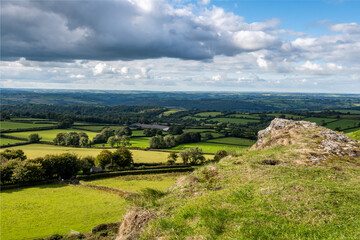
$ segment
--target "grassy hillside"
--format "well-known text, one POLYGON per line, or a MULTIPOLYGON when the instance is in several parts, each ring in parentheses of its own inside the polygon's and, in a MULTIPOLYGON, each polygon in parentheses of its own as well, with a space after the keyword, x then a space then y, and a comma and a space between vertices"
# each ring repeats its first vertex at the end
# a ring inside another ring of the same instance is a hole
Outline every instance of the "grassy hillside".
POLYGON ((187 238, 196 239, 358 239, 360 231, 360 166, 345 162, 335 162, 326 166, 316 166, 300 165, 291 161, 299 158, 294 147, 278 147, 267 150, 243 152, 241 156, 224 158, 219 164, 203 167, 195 172, 192 176, 182 181, 169 194, 153 203, 145 200, 140 204, 155 214, 161 212, 148 226, 142 234, 141 239, 154 239, 162 237, 166 239, 183 239, 187 238), (272 159, 274 163, 280 162, 276 165, 270 165, 272 159))

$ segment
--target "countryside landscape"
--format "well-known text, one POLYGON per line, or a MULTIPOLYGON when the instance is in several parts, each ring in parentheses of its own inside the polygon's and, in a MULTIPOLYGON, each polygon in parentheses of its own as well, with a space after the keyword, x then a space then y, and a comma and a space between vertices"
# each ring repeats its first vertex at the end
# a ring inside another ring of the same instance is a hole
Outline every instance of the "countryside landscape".
POLYGON ((71 1, 5 0, 1 2, 0 123, 0 240, 74 240, 197 239, 314 239, 360 239, 360 20, 358 12, 360 5, 357 1, 337 0, 292 1, 154 0, 77 0, 71 1))

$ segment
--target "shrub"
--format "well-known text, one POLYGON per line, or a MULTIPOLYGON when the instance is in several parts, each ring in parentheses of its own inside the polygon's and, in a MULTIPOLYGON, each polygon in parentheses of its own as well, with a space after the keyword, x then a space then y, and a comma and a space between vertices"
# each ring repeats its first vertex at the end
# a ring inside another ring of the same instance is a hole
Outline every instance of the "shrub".
POLYGON ((196 148, 189 148, 184 150, 179 153, 181 158, 183 159, 184 164, 188 164, 189 163, 194 165, 197 164, 201 164, 205 161, 205 157, 203 155, 202 149, 198 147, 194 147, 196 148))
POLYGON ((29 142, 34 143, 38 143, 41 139, 37 133, 32 133, 34 134, 30 134, 28 138, 29 142))
POLYGON ((23 151, 19 149, 18 150, 14 150, 6 149, 0 153, 1 162, 3 162, 3 159, 11 160, 12 159, 16 159, 25 160, 26 158, 23 151))
POLYGON ((176 161, 177 157, 178 159, 178 154, 174 152, 171 152, 168 156, 168 162, 167 160, 168 164, 173 165, 176 161))
POLYGON ((132 154, 129 150, 124 148, 119 148, 121 149, 117 149, 112 155, 112 159, 114 164, 115 164, 119 167, 126 167, 130 166, 133 162, 132 154))
POLYGON ((112 153, 108 150, 102 150, 97 156, 95 160, 95 165, 97 166, 99 166, 104 169, 106 168, 104 167, 112 162, 112 153))
POLYGON ((218 161, 223 158, 227 156, 228 156, 228 152, 224 150, 218 150, 215 155, 214 157, 214 161, 218 161))
POLYGON ((166 145, 162 136, 160 135, 156 135, 158 136, 153 136, 155 137, 150 138, 149 143, 150 148, 161 149, 161 148, 165 148, 166 146, 166 145))
POLYGON ((18 162, 13 170, 12 177, 11 175, 11 180, 16 183, 27 182, 34 181, 43 180, 45 176, 44 174, 45 172, 40 163, 33 162, 29 160, 25 161, 22 161, 18 162))

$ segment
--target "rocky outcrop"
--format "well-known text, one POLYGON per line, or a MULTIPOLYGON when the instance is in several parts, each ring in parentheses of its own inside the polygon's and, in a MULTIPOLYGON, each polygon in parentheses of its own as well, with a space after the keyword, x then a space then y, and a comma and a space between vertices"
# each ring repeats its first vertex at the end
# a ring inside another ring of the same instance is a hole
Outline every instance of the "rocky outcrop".
POLYGON ((135 209, 128 211, 124 217, 123 221, 120 226, 116 240, 130 240, 137 239, 139 236, 143 227, 148 224, 148 223, 152 218, 152 214, 148 211, 144 209, 135 209))
POLYGON ((338 133, 334 131, 317 125, 318 124, 305 121, 297 121, 275 118, 267 128, 258 132, 258 139, 256 143, 252 148, 254 150, 261 150, 276 146, 283 146, 296 145, 305 150, 312 153, 311 154, 310 158, 315 159, 324 159, 330 156, 349 157, 360 157, 360 142, 357 141, 341 133, 338 133))

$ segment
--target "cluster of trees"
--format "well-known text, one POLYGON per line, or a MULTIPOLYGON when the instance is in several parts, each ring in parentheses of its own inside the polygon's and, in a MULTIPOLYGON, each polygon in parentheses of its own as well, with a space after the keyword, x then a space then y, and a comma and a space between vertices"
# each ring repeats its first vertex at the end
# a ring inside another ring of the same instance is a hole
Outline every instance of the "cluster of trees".
POLYGON ((95 160, 95 165, 100 167, 104 169, 114 170, 120 168, 128 167, 132 165, 133 163, 132 153, 127 149, 123 148, 119 148, 114 152, 112 152, 108 150, 104 150, 99 153, 95 160))
POLYGON ((133 163, 132 153, 128 150, 123 148, 119 148, 113 153, 107 150, 103 150, 96 158, 89 156, 80 158, 76 155, 71 153, 64 153, 56 155, 47 155, 43 157, 39 157, 34 159, 27 159, 22 150, 12 150, 6 149, 0 153, 1 161, 0 176, 1 184, 10 183, 16 183, 33 182, 42 180, 59 178, 64 179, 68 179, 75 175, 80 171, 81 171, 85 174, 89 173, 91 168, 96 165, 104 169, 116 170, 117 169, 131 166, 133 163))
MULTIPOLYGON (((182 151, 178 154, 174 152, 169 153, 167 162, 171 165, 175 163, 178 157, 180 156, 184 164, 199 165, 203 163, 204 163, 205 159, 204 154, 201 148, 197 147, 193 148, 189 148, 182 151)), ((216 161, 216 162, 229 155, 229 153, 225 150, 218 150, 214 156, 213 160, 216 161)))
POLYGON ((147 137, 152 137, 157 135, 161 135, 163 134, 161 129, 151 128, 145 128, 143 132, 143 134, 147 137))
POLYGON ((125 146, 129 144, 130 137, 132 134, 132 130, 128 127, 120 127, 114 130, 110 128, 106 128, 102 129, 102 131, 94 137, 93 142, 96 143, 108 143, 113 146, 117 145, 118 146, 125 146))
POLYGON ((150 148, 158 149, 165 148, 170 148, 175 146, 179 144, 185 143, 200 142, 201 140, 201 136, 199 132, 186 132, 182 134, 177 136, 172 135, 160 136, 162 135, 157 135, 151 138, 150 137, 149 144, 150 148))
POLYGON ((55 137, 53 141, 56 145, 69 146, 79 146, 86 147, 91 145, 91 141, 90 141, 88 136, 86 133, 82 132, 76 133, 78 132, 67 132, 65 133, 58 133, 56 137, 55 137))
POLYGON ((67 179, 75 175, 81 170, 84 172, 88 172, 91 167, 94 166, 94 158, 90 157, 78 158, 76 154, 65 153, 57 155, 47 155, 44 157, 40 157, 33 159, 27 159, 22 150, 11 150, 7 149, 0 153, 2 163, 0 172, 2 184, 9 183, 18 183, 38 181, 41 180, 58 178, 67 179))

